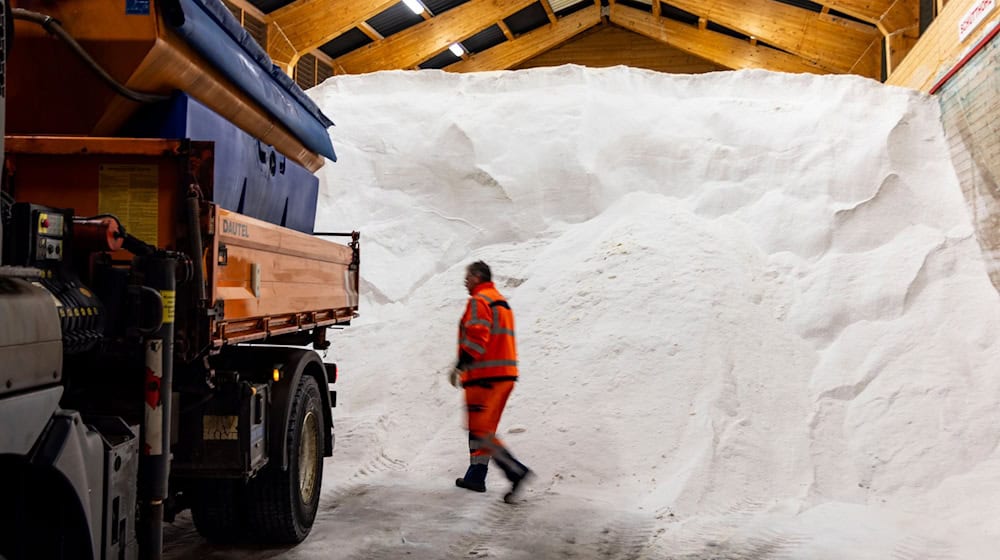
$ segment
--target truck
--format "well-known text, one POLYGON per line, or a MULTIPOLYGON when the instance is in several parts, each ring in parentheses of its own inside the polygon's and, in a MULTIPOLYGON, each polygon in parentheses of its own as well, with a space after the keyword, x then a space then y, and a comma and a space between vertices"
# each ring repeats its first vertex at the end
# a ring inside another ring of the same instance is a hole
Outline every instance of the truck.
POLYGON ((308 536, 319 509, 324 459, 333 453, 337 368, 320 354, 332 344, 327 335, 358 317, 360 233, 314 232, 320 165, 336 158, 327 130, 333 124, 289 77, 278 69, 219 0, 2 0, 0 87, 4 162, 0 191, 0 558, 156 559, 163 555, 164 524, 187 509, 198 532, 212 541, 297 544, 308 536))

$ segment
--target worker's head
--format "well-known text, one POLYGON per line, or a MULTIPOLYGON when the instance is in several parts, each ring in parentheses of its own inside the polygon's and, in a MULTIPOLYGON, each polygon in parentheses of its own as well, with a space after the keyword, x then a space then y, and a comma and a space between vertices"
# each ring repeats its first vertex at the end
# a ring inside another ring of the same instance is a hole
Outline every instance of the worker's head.
POLYGON ((465 278, 465 285, 470 295, 474 288, 480 283, 492 281, 491 271, 488 265, 482 261, 477 261, 468 265, 465 278))

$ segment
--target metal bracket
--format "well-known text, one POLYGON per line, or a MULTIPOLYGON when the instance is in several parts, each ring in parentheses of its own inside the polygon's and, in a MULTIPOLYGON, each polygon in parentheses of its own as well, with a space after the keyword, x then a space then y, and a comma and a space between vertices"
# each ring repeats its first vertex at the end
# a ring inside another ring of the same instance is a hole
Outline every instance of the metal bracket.
POLYGON ((251 266, 251 280, 252 290, 255 298, 260 298, 261 282, 261 265, 258 263, 253 263, 251 266))

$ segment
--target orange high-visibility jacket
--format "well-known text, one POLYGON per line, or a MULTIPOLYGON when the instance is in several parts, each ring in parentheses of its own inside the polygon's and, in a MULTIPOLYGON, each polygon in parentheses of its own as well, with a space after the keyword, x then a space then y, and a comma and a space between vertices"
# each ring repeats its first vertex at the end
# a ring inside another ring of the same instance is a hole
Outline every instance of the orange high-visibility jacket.
POLYGON ((471 363, 462 364, 466 369, 461 380, 463 384, 474 381, 489 381, 516 380, 518 376, 514 321, 514 316, 506 300, 495 288, 493 282, 483 282, 474 287, 459 327, 459 354, 461 363, 463 352, 474 359, 471 363))

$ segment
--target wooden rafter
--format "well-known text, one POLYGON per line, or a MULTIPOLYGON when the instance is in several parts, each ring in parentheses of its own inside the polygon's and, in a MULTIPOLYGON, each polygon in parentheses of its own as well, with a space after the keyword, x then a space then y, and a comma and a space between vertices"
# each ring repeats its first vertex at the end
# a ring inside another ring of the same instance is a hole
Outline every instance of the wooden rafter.
POLYGON ((317 48, 398 2, 398 0, 352 0, 348 2, 339 0, 298 0, 277 10, 270 15, 267 51, 275 63, 289 71, 301 55, 317 48))
POLYGON ((549 0, 540 0, 542 6, 545 11, 550 23, 556 23, 557 18, 552 8, 549 0))
POLYGON ((887 37, 900 31, 914 29, 919 26, 919 0, 896 0, 882 15, 877 23, 878 28, 887 37))
MULTIPOLYGON (((868 49, 873 40, 882 36, 875 28, 840 18, 834 18, 771 0, 714 0, 708 3, 701 0, 671 0, 666 3, 777 47, 833 72, 849 72, 868 49)), ((623 11, 618 5, 612 10, 616 13, 623 11)))
POLYGON ((367 36, 374 41, 381 40, 385 38, 375 29, 371 25, 366 22, 360 22, 357 27, 361 31, 367 36))
POLYGON ((453 43, 462 41, 498 21, 503 19, 536 2, 538 0, 473 0, 389 37, 346 54, 336 59, 337 65, 349 73, 363 73, 387 69, 412 68, 443 50, 453 43))
POLYGON ((887 12, 895 0, 819 0, 818 3, 827 11, 831 9, 847 14, 875 25, 881 18, 883 14, 887 12))
MULTIPOLYGON (((884 47, 880 44, 880 54, 885 60, 886 69, 891 73, 914 46, 919 36, 919 18, 920 0, 819 0, 824 16, 830 8, 870 23, 876 26, 884 38, 884 47)), ((872 64, 870 50, 859 59, 859 64, 872 64)), ((881 59, 873 61, 875 65, 881 64, 881 59)))
POLYGON ((919 0, 818 0, 822 6, 824 15, 830 9, 849 15, 877 26, 884 35, 888 36, 901 30, 906 29, 918 24, 919 18, 919 0))
POLYGON ((732 69, 758 68, 795 73, 829 73, 825 69, 800 57, 773 49, 759 46, 751 46, 749 42, 665 18, 657 18, 651 14, 641 11, 616 5, 611 7, 610 18, 612 23, 631 31, 668 44, 681 50, 732 69))
POLYGON ((514 36, 512 32, 507 24, 501 20, 497 24, 501 31, 508 40, 514 40, 514 36))
POLYGON ((517 38, 497 45, 483 52, 472 55, 466 60, 447 66, 445 70, 459 72, 483 71, 508 69, 551 49, 601 23, 600 9, 596 6, 591 6, 559 19, 555 23, 536 29, 517 38))

